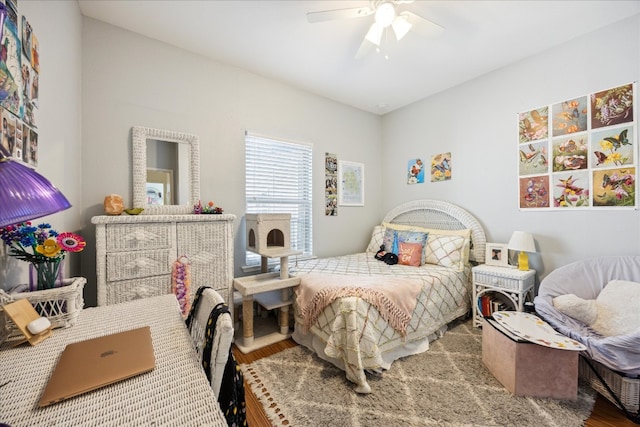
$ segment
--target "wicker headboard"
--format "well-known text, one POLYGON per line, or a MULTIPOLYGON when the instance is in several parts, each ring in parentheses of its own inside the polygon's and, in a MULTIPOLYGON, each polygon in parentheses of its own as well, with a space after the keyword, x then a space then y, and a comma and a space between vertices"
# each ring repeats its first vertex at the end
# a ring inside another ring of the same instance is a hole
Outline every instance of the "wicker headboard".
POLYGON ((435 200, 416 200, 399 205, 387 213, 382 222, 410 225, 428 228, 452 230, 465 229, 471 229, 471 241, 470 260, 479 263, 484 263, 485 259, 485 253, 486 237, 483 229, 478 220, 467 211, 456 205, 447 202, 435 200))

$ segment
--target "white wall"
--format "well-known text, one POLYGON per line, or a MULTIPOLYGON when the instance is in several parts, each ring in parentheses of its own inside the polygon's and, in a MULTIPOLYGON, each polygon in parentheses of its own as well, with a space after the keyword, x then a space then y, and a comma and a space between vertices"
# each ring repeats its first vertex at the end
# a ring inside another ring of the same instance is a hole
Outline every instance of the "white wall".
MULTIPOLYGON (((130 126, 141 125, 199 134, 202 147, 202 197, 241 217, 244 211, 243 130, 314 143, 314 245, 319 256, 339 254, 357 250, 367 243, 370 229, 386 211, 401 202, 419 198, 434 198, 456 202, 480 218, 492 242, 507 242, 513 229, 534 232, 540 253, 531 260, 543 277, 553 268, 579 258, 603 254, 637 254, 639 250, 640 224, 638 211, 521 212, 517 208, 515 144, 517 112, 636 80, 640 77, 640 15, 631 18, 387 115, 382 119, 284 85, 81 16, 75 1, 20 1, 18 10, 30 20, 41 46, 40 105, 39 111, 40 163, 37 170, 56 184, 75 206, 45 219, 57 229, 80 232, 89 240, 85 252, 68 256, 67 274, 77 275, 81 258, 83 275, 89 280, 85 296, 89 304, 95 301, 95 243, 90 218, 101 213, 104 195, 117 192, 131 202, 131 175, 130 126), (323 159, 325 151, 339 154, 340 159, 366 163, 366 208, 342 208, 338 217, 323 216, 323 159), (405 172, 408 158, 427 157, 447 150, 453 153, 453 181, 407 186, 405 172)), ((25 263, 0 255, 0 285, 7 286, 27 280, 25 263)), ((239 244, 240 219, 235 226, 239 244)))
POLYGON ((89 18, 83 18, 82 47, 82 134, 83 138, 82 161, 83 165, 82 192, 84 203, 84 233, 92 239, 82 261, 83 272, 89 281, 85 298, 92 303, 95 295, 95 232, 90 220, 92 216, 102 214, 104 196, 113 193, 122 195, 127 206, 132 202, 131 145, 131 127, 137 125, 195 134, 200 137, 201 159, 201 194, 203 202, 212 201, 238 217, 235 224, 236 243, 235 262, 237 275, 243 274, 239 268, 243 261, 244 230, 241 225, 244 208, 244 130, 271 136, 314 143, 314 157, 314 247, 317 255, 324 256, 358 251, 366 247, 372 227, 381 219, 381 175, 377 172, 381 161, 381 118, 291 87, 89 18), (324 152, 336 153, 339 159, 364 162, 366 174, 365 207, 340 208, 338 217, 325 217, 324 212, 324 152))
POLYGON ((593 210, 585 211, 519 211, 517 201, 517 113, 638 80, 640 76, 640 14, 630 18, 454 88, 387 115, 383 119, 383 212, 404 201, 422 198, 442 199, 458 204, 478 217, 486 229, 488 242, 507 243, 514 229, 534 233, 539 252, 529 259, 541 278, 556 267, 584 257, 614 254, 638 254, 640 250, 640 217, 638 211, 593 210), (407 160, 417 157, 430 159, 433 154, 452 151, 452 181, 406 185, 407 160))
MULTIPOLYGON (((79 232, 82 226, 81 217, 83 209, 83 202, 80 182, 83 166, 81 158, 81 27, 81 16, 77 2, 65 1, 19 1, 18 6, 19 21, 25 16, 31 25, 40 45, 39 104, 36 117, 38 126, 39 142, 37 171, 56 185, 72 204, 71 209, 34 221, 38 223, 50 222, 53 228, 59 232, 70 231, 79 232)), ((19 283, 28 282, 27 264, 10 257, 0 256, 0 287, 9 288, 19 283)), ((77 254, 68 254, 65 263, 65 273, 67 277, 80 275, 81 256, 77 254)), ((6 246, 2 244, 1 255, 6 250, 6 246)))

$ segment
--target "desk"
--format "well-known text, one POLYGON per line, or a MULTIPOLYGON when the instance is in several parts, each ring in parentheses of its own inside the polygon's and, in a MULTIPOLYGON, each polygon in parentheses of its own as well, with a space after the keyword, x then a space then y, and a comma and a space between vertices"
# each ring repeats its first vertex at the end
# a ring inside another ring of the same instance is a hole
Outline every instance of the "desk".
POLYGON ((54 329, 52 336, 34 347, 27 345, 11 348, 11 340, 0 346, 0 384, 9 383, 0 388, 0 421, 13 427, 38 425, 61 426, 79 425, 86 426, 118 426, 129 425, 160 426, 227 426, 226 422, 200 363, 181 315, 175 295, 169 294, 119 304, 81 310, 75 325, 66 329, 54 329), (37 403, 61 352, 68 343, 136 328, 150 325, 157 367, 152 371, 44 408, 38 408, 37 403))

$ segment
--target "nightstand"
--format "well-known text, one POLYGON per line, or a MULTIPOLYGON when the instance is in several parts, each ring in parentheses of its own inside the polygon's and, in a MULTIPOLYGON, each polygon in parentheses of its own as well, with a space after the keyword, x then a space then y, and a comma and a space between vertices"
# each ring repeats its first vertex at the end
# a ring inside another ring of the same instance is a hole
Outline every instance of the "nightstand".
POLYGON ((482 325, 483 314, 489 316, 493 311, 504 310, 510 310, 523 311, 526 299, 533 302, 536 270, 523 271, 516 269, 494 266, 480 265, 472 268, 473 284, 473 298, 472 302, 474 326, 478 327, 482 325))

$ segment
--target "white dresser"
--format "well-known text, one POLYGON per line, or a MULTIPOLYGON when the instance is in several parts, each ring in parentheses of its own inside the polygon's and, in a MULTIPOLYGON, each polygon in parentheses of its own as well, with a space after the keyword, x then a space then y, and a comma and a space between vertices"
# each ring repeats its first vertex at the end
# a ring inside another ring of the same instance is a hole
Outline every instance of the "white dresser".
POLYGON ((191 288, 192 299, 197 288, 204 285, 217 289, 233 311, 233 304, 228 303, 233 295, 233 223, 236 216, 227 214, 216 215, 212 214, 177 214, 179 215, 95 216, 91 221, 96 227, 97 287, 97 302, 99 306, 170 293, 172 281, 172 265, 180 256, 185 256, 190 260, 191 288))

